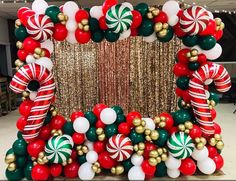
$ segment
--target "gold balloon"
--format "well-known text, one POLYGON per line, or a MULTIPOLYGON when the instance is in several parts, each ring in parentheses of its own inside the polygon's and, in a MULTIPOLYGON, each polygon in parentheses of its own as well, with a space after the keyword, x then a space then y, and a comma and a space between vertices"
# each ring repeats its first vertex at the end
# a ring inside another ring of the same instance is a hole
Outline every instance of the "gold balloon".
POLYGON ((39 158, 43 158, 45 155, 45 153, 44 152, 40 152, 38 155, 39 158))
POLYGON ((40 57, 40 55, 39 55, 35 53, 34 52, 33 56, 35 59, 39 59, 40 57))
POLYGON ((156 159, 158 164, 159 163, 162 161, 162 160, 160 156, 159 155, 156 159))
POLYGON ((159 37, 162 38, 166 36, 167 34, 167 29, 162 29, 158 34, 159 37))
POLYGON ((196 137, 195 140, 196 143, 200 143, 201 139, 198 137, 196 137))
POLYGON ((138 151, 139 150, 138 145, 134 145, 133 149, 135 150, 133 151, 138 151))
POLYGON ((154 28, 155 33, 156 32, 160 32, 163 28, 162 29, 163 25, 161 22, 157 22, 159 23, 155 23, 154 28))
POLYGON ((16 27, 17 26, 21 26, 21 22, 20 19, 17 19, 15 22, 16 27))
POLYGON ((161 120, 160 117, 156 116, 154 119, 155 124, 156 123, 160 123, 161 120))
POLYGON ((26 98, 29 97, 29 92, 25 91, 22 93, 22 96, 26 98))
POLYGON ((141 141, 138 145, 139 149, 144 150, 145 148, 145 144, 142 142, 141 141))
POLYGON ((14 163, 10 163, 7 168, 9 171, 12 171, 16 170, 16 164, 14 163))
POLYGON ((161 157, 162 162, 163 161, 167 161, 168 159, 168 158, 167 154, 162 154, 161 157))
POLYGON ((139 156, 143 155, 144 151, 145 150, 138 150, 137 153, 139 156))
POLYGON ((23 43, 19 41, 16 42, 16 46, 18 49, 22 49, 23 47, 23 43))
POLYGON ((146 138, 145 139, 148 141, 152 141, 151 137, 148 135, 144 137, 146 138))
POLYGON ((220 30, 223 30, 225 28, 225 24, 222 22, 220 25, 220 30))
POLYGON ((78 28, 82 30, 83 30, 83 26, 82 23, 78 23, 78 28))
POLYGON ((222 20, 219 18, 215 18, 215 21, 218 26, 221 24, 222 20))
POLYGON ((215 138, 211 138, 209 141, 209 143, 211 146, 215 146, 216 144, 216 139, 215 138))
POLYGON ((204 137, 201 137, 200 139, 203 144, 206 145, 207 141, 204 137))
POLYGON ((168 29, 169 25, 166 23, 164 23, 162 27, 164 29, 168 29))
POLYGON ((197 147, 198 150, 202 150, 204 148, 204 144, 201 142, 199 143, 198 143, 196 147, 197 147))
POLYGON ((141 124, 144 128, 146 126, 146 122, 143 120, 142 119, 141 124))
POLYGON ((224 145, 223 141, 218 141, 216 145, 216 148, 220 150, 222 150, 224 147, 224 145))
POLYGON ((153 130, 150 135, 151 139, 153 140, 157 140, 159 137, 159 133, 155 130, 153 130))
POLYGON ((65 166, 67 165, 67 162, 63 162, 62 165, 65 166))
POLYGON ((161 128, 164 128, 166 126, 166 122, 163 121, 159 123, 159 127, 161 128))
POLYGON ((148 162, 149 162, 150 165, 155 166, 157 165, 157 160, 154 158, 149 158, 148 162))
POLYGON ((151 6, 153 7, 149 7, 149 12, 151 12, 155 10, 155 7, 151 6))
POLYGON ((88 151, 88 147, 87 146, 83 146, 82 149, 83 153, 87 153, 88 151))
POLYGON ((96 165, 92 165, 92 170, 96 173, 98 169, 98 168, 96 165))
POLYGON ((184 131, 187 135, 188 133, 189 135, 190 131, 189 129, 185 129, 184 131))
POLYGON ((197 56, 198 54, 198 50, 197 49, 193 49, 192 51, 191 49, 191 55, 193 56, 197 56))
POLYGON ((184 131, 185 130, 185 126, 183 124, 179 124, 178 127, 178 128, 180 131, 184 131))
POLYGON ((97 128, 96 130, 96 134, 99 135, 101 135, 103 132, 104 134, 104 132, 103 128, 97 128))
POLYGON ((122 174, 124 171, 124 167, 122 166, 117 166, 115 170, 115 174, 118 175, 122 174))
POLYGON ((72 158, 69 158, 67 162, 69 164, 71 164, 73 162, 72 158))
POLYGON ((100 141, 104 141, 106 137, 105 134, 102 134, 98 136, 98 140, 100 141))
POLYGON ((111 173, 114 174, 116 173, 116 168, 114 167, 111 168, 111 173))
POLYGON ((156 150, 152 150, 151 152, 150 150, 149 157, 156 158, 158 156, 158 152, 156 150))
POLYGON ((42 49, 40 48, 35 48, 34 53, 35 53, 39 55, 42 53, 42 49))
POLYGON ((52 116, 54 117, 59 113, 55 110, 53 111, 52 112, 52 116))
POLYGON ((198 56, 193 56, 189 58, 189 61, 192 62, 196 62, 198 60, 198 56))
POLYGON ((148 20, 149 19, 153 19, 154 17, 152 13, 153 12, 148 12, 147 15, 148 20))
POLYGON ((192 129, 193 127, 193 126, 192 122, 188 121, 187 120, 184 124, 187 129, 192 129))
POLYGON ((141 124, 142 120, 138 118, 135 118, 133 121, 133 125, 136 126, 142 125, 141 124))
POLYGON ((217 141, 221 140, 222 138, 223 137, 219 134, 215 134, 214 137, 217 141))
POLYGON ((65 25, 67 21, 61 21, 61 24, 65 25))
POLYGON ((89 22, 88 19, 82 19, 81 23, 83 24, 81 25, 88 25, 89 22))
POLYGON ((145 128, 144 127, 140 125, 140 126, 135 127, 135 131, 140 134, 144 132, 145 130, 145 128))
POLYGON ((15 155, 13 154, 8 154, 5 158, 5 163, 8 164, 9 164, 15 161, 16 159, 15 155))
POLYGON ((65 15, 63 13, 59 13, 58 16, 57 16, 60 21, 64 21, 65 19, 65 15))
POLYGON ((84 31, 89 31, 90 28, 89 25, 85 25, 83 28, 84 31))
POLYGON ((154 16, 158 16, 160 12, 160 10, 156 8, 156 9, 152 11, 152 13, 154 16))
POLYGON ((162 155, 163 153, 163 149, 162 148, 158 148, 157 151, 159 155, 162 155))
POLYGON ((163 152, 166 153, 167 153, 167 149, 166 148, 162 148, 163 152))
POLYGON ((150 135, 151 134, 151 130, 150 129, 146 129, 145 131, 145 135, 150 135))

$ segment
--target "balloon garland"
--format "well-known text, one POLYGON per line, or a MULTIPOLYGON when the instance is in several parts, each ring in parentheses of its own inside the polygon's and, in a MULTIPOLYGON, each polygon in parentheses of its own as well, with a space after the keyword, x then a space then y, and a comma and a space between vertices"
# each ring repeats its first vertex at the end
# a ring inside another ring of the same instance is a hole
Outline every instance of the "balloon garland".
POLYGON ((229 75, 223 67, 208 61, 218 59, 222 52, 222 48, 217 42, 223 36, 224 23, 218 18, 214 18, 211 12, 199 6, 193 6, 182 10, 177 2, 172 0, 166 2, 161 9, 154 7, 150 7, 145 3, 140 3, 133 7, 128 1, 118 5, 117 0, 105 0, 102 6, 81 9, 75 2, 69 1, 60 7, 53 5, 49 6, 45 0, 35 0, 32 4, 32 9, 25 7, 20 8, 17 13, 15 35, 18 40, 16 44, 18 50, 17 54, 18 58, 15 62, 18 71, 13 78, 10 87, 15 93, 22 93, 23 99, 19 109, 21 115, 16 124, 19 131, 16 140, 6 154, 5 160, 8 166, 5 173, 8 180, 19 180, 25 178, 29 180, 45 180, 63 175, 67 178, 79 178, 83 180, 91 180, 103 171, 108 170, 115 175, 127 174, 129 180, 141 180, 167 176, 174 178, 184 175, 194 175, 197 168, 204 174, 212 174, 224 166, 224 158, 220 155, 224 145, 221 135, 221 127, 214 121, 216 114, 214 108, 219 101, 218 95, 208 91, 208 85, 214 81, 217 89, 222 92, 228 91, 231 85, 229 75), (51 104, 55 101, 54 92, 55 86, 52 72, 53 64, 50 58, 54 50, 51 38, 58 41, 67 41, 73 44, 78 43, 83 44, 92 41, 98 43, 105 39, 110 42, 115 42, 131 36, 142 36, 146 42, 160 41, 168 42, 175 36, 181 39, 184 45, 182 49, 178 51, 173 71, 176 77, 176 94, 180 97, 178 103, 179 109, 171 114, 163 113, 153 118, 143 118, 139 112, 133 111, 125 115, 121 107, 117 106, 109 107, 104 104, 96 104, 92 110, 84 113, 80 111, 72 113, 70 119, 66 120, 63 116, 59 115, 57 108, 51 104))

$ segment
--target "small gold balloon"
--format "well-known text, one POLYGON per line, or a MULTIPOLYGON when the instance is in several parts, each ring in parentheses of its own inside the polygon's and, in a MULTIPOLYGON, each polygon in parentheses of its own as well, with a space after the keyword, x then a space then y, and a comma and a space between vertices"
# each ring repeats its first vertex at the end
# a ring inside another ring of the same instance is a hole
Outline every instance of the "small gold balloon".
POLYGON ((98 174, 101 173, 101 168, 98 168, 96 173, 98 174))
POLYGON ((168 30, 164 29, 162 30, 158 33, 158 35, 161 39, 162 38, 166 36, 167 35, 167 31, 168 30))
POLYGON ((156 159, 158 164, 159 163, 162 161, 162 160, 160 156, 159 155, 156 159))
POLYGON ((144 137, 146 138, 145 139, 148 141, 152 141, 151 137, 148 135, 144 137))
POLYGON ((69 163, 67 164, 71 164, 73 162, 72 158, 69 158, 67 162, 69 163))
POLYGON ((103 132, 104 134, 104 132, 103 128, 97 128, 96 130, 96 134, 99 135, 101 135, 103 132))
POLYGON ((184 132, 184 133, 189 134, 190 132, 190 130, 189 129, 185 129, 184 132))
POLYGON ((149 7, 149 12, 151 12, 155 10, 155 7, 151 6, 153 7, 149 7))
POLYGON ((209 141, 209 143, 211 146, 215 146, 216 144, 216 139, 215 138, 211 138, 209 141))
POLYGON ((38 164, 43 165, 44 163, 44 162, 42 158, 38 158, 37 161, 38 164))
POLYGON ((152 150, 151 152, 150 150, 149 157, 156 158, 158 156, 158 152, 156 150, 152 150))
POLYGON ((221 24, 222 20, 219 18, 215 18, 215 21, 218 26, 221 24))
POLYGON ((63 13, 59 13, 57 17, 58 17, 59 21, 61 21, 65 20, 65 15, 63 13))
POLYGON ((189 61, 192 62, 196 62, 198 60, 198 56, 193 56, 189 58, 189 61))
POLYGON ((196 144, 198 145, 196 146, 198 150, 202 150, 204 148, 204 144, 201 142, 196 144))
POLYGON ((160 117, 156 116, 154 119, 155 124, 156 123, 160 123, 161 120, 160 117))
POLYGON ((198 137, 196 137, 195 140, 196 143, 200 143, 201 139, 198 137))
POLYGON ((193 49, 192 51, 191 49, 191 55, 193 56, 197 56, 198 54, 198 50, 197 49, 193 49))
POLYGON ((39 158, 43 158, 45 155, 45 153, 44 152, 40 152, 38 155, 39 158))
POLYGON ((150 165, 155 166, 157 165, 157 162, 156 158, 149 158, 149 160, 148 161, 150 165))
POLYGON ((138 118, 135 118, 133 121, 133 125, 136 126, 142 125, 141 124, 142 120, 138 118))
POLYGON ((35 48, 34 52, 39 55, 42 53, 42 49, 40 48, 35 48))
POLYGON ((189 58, 192 56, 191 53, 192 52, 189 52, 185 55, 189 58))
POLYGON ((48 160, 46 156, 44 158, 43 156, 43 160, 46 164, 48 161, 48 160))
POLYGON ((88 25, 89 22, 88 19, 82 19, 81 23, 83 24, 81 25, 88 25))
POLYGON ((193 127, 193 126, 192 122, 188 121, 187 120, 184 124, 187 129, 192 129, 193 127))
POLYGON ((83 28, 84 31, 89 31, 90 27, 89 25, 85 25, 83 28))
POLYGON ((98 140, 100 141, 104 141, 106 137, 105 134, 102 134, 98 136, 98 140))
POLYGON ((87 153, 88 151, 88 147, 87 146, 83 146, 82 149, 83 153, 87 153))
POLYGON ((163 161, 167 161, 168 159, 168 158, 167 154, 162 154, 161 157, 162 162, 163 161))
POLYGON ((146 129, 145 131, 145 135, 150 135, 151 134, 151 130, 150 129, 146 129))
POLYGON ((111 168, 111 173, 114 174, 116 173, 116 168, 114 167, 111 168))
POLYGON ((38 164, 35 160, 33 163, 34 166, 38 164))
POLYGON ((67 162, 63 162, 62 165, 65 166, 67 165, 67 162))
POLYGON ((67 21, 68 21, 69 17, 67 15, 63 15, 65 16, 64 20, 67 21))
POLYGON ((159 155, 163 154, 163 149, 162 148, 158 148, 157 151, 159 155))
POLYGON ((166 23, 164 23, 162 27, 164 29, 168 29, 169 25, 166 23))
POLYGON ((137 155, 141 156, 142 154, 143 156, 144 150, 138 150, 137 153, 137 155))
POLYGON ((19 41, 16 42, 16 46, 18 49, 22 49, 23 47, 23 43, 19 41))
POLYGON ((54 134, 56 131, 56 129, 53 129, 51 132, 51 134, 54 134))
POLYGON ((52 112, 52 116, 54 117, 59 113, 55 110, 53 111, 52 112))
POLYGON ((82 150, 78 150, 77 154, 81 156, 82 155, 84 154, 82 150))
POLYGON ((152 13, 153 12, 148 12, 147 15, 148 20, 149 19, 153 19, 154 17, 152 13))
POLYGON ((184 131, 185 130, 185 126, 183 124, 179 124, 178 127, 178 128, 180 131, 184 131))
POLYGON ((62 130, 58 130, 57 132, 60 136, 61 135, 63 134, 62 130))
POLYGON ((159 137, 159 133, 155 130, 153 130, 150 135, 151 139, 153 140, 157 140, 159 137))
POLYGON ((16 159, 15 155, 13 154, 8 154, 5 158, 5 163, 8 164, 9 164, 15 161, 16 159))
POLYGON ((216 144, 216 148, 220 150, 222 150, 224 148, 224 144, 223 141, 218 141, 216 144))
POLYGON ((223 137, 219 134, 215 134, 214 137, 217 141, 221 140, 222 138, 223 137))
POLYGON ((162 30, 163 24, 160 22, 156 23, 155 22, 154 29, 155 32, 160 32, 162 30))
POLYGON ((145 128, 144 127, 140 125, 140 126, 135 127, 135 131, 140 134, 144 132, 145 130, 145 128))
POLYGON ((39 55, 35 53, 34 52, 33 56, 35 59, 39 59, 40 57, 40 55, 39 55))
POLYGON ((145 148, 145 144, 142 142, 141 141, 138 145, 138 148, 142 150, 146 149, 145 148))
POLYGON ((161 128, 164 128, 166 126, 166 122, 163 121, 159 123, 159 127, 161 128))
POLYGON ((61 24, 64 25, 65 25, 67 21, 61 21, 61 24))
POLYGON ((166 153, 167 153, 167 149, 166 148, 162 148, 163 152, 166 153))
POLYGON ((200 139, 203 144, 206 145, 207 141, 204 137, 201 137, 200 139))
POLYGON ((96 165, 92 165, 92 170, 96 173, 98 169, 98 168, 96 165))
POLYGON ((41 57, 45 57, 46 52, 43 50, 42 51, 40 55, 41 57))
POLYGON ((146 123, 143 119, 141 122, 141 126, 145 127, 146 125, 146 123))
POLYGON ((82 23, 78 23, 78 28, 82 30, 83 30, 83 26, 82 23))
POLYGON ((17 26, 21 26, 21 22, 20 19, 17 19, 15 22, 16 27, 17 26))
POLYGON ((138 151, 139 150, 138 145, 134 145, 133 149, 135 150, 133 151, 138 151))
POLYGON ((166 117, 162 116, 160 117, 161 121, 166 121, 166 117))
POLYGON ((223 30, 225 28, 225 24, 222 22, 220 25, 220 30, 223 30))
POLYGON ((122 174, 124 171, 124 167, 122 166, 117 166, 116 169, 115 174, 118 175, 122 174))
POLYGON ((22 94, 22 96, 27 98, 28 96, 29 98, 29 92, 28 91, 24 91, 22 94))
POLYGON ((9 171, 12 171, 16 170, 16 164, 14 163, 10 163, 7 168, 9 171))
POLYGON ((156 8, 156 9, 152 11, 153 16, 158 16, 160 12, 160 10, 156 8))

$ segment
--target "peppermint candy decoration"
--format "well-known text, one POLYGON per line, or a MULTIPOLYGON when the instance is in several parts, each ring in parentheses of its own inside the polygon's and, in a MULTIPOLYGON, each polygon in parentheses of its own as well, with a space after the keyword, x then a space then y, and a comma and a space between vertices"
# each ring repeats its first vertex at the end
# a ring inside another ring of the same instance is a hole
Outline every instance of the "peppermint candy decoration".
POLYGON ((49 16, 41 14, 37 14, 30 17, 27 22, 27 31, 31 36, 34 39, 40 41, 45 41, 51 37, 53 33, 53 31, 54 25, 49 16))
POLYGON ((194 149, 194 146, 192 138, 187 134, 183 132, 176 132, 178 133, 173 133, 169 139, 167 143, 168 149, 171 155, 176 158, 179 159, 184 159, 191 156, 192 153, 194 149))
POLYGON ((129 159, 133 151, 133 146, 131 140, 127 137, 122 134, 118 134, 113 136, 108 140, 107 146, 107 150, 110 154, 110 157, 118 161, 123 161, 129 159))
POLYGON ((203 8, 199 6, 192 6, 184 11, 182 16, 180 18, 180 24, 182 28, 183 31, 191 35, 195 35, 205 30, 209 22, 210 18, 210 17, 207 11, 203 8))
POLYGON ((116 33, 121 33, 129 29, 132 23, 133 16, 131 10, 127 7, 123 5, 119 4, 120 5, 115 5, 111 7, 106 14, 106 23, 109 29, 116 33))
POLYGON ((51 163, 62 163, 66 161, 70 158, 72 151, 72 146, 70 141, 67 137, 63 136, 55 136, 51 138, 50 138, 47 143, 45 147, 45 153, 48 159, 51 163))

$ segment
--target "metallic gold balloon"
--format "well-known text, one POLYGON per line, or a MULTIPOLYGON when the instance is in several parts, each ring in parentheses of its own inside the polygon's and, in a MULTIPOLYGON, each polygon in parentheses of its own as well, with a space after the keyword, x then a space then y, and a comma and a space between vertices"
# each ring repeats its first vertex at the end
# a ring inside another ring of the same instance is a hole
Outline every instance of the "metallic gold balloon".
POLYGON ((185 130, 185 126, 183 124, 179 124, 178 127, 178 128, 180 131, 184 131, 185 130))
POLYGON ((103 128, 97 128, 96 130, 96 134, 99 135, 101 135, 103 132, 104 134, 104 132, 103 128))
POLYGON ((115 173, 117 175, 119 175, 123 173, 124 171, 124 167, 119 165, 120 166, 116 166, 115 173))
POLYGON ((158 148, 157 151, 159 155, 162 155, 163 153, 163 149, 162 148, 158 148))
POLYGON ((9 171, 12 171, 16 170, 16 164, 14 163, 10 163, 7 168, 9 171))
POLYGON ((137 118, 136 117, 133 121, 133 125, 136 126, 142 125, 141 124, 142 120, 137 118))
POLYGON ((78 23, 78 28, 82 30, 83 30, 83 26, 82 23, 78 23))
POLYGON ((65 15, 63 13, 59 13, 58 16, 57 16, 60 21, 66 20, 65 19, 65 15))
POLYGON ((161 120, 160 117, 156 116, 154 119, 155 124, 156 123, 160 123, 161 120))
POLYGON ((215 134, 214 137, 217 141, 221 140, 222 138, 223 137, 219 134, 215 134))
POLYGON ((156 158, 149 158, 149 160, 148 161, 150 165, 155 166, 157 165, 157 162, 156 158))
POLYGON ((8 154, 5 158, 5 163, 8 164, 9 164, 15 161, 16 159, 15 155, 13 154, 8 154))
POLYGON ((224 144, 223 141, 218 141, 216 144, 216 148, 220 150, 222 150, 224 148, 224 144))
POLYGON ((89 25, 85 25, 83 28, 84 31, 89 31, 90 29, 89 25))
POLYGON ((158 152, 156 150, 152 150, 151 152, 150 150, 149 157, 156 158, 158 156, 158 152))
POLYGON ((16 46, 18 49, 22 49, 23 47, 23 43, 19 41, 16 42, 16 46))
POLYGON ((201 142, 197 144, 196 147, 198 150, 202 150, 204 148, 204 144, 201 142))
POLYGON ((151 130, 150 129, 146 129, 145 131, 145 135, 150 135, 151 134, 151 130))
POLYGON ((155 24, 154 27, 154 31, 156 32, 160 32, 163 28, 163 24, 160 22, 159 22, 155 24))
POLYGON ((138 145, 138 148, 142 150, 146 149, 145 148, 145 144, 142 142, 141 141, 138 145))
POLYGON ((167 34, 167 29, 162 29, 158 34, 159 37, 162 38, 166 36, 167 34))
POLYGON ((209 143, 211 146, 215 146, 216 144, 216 139, 215 138, 211 138, 209 141, 209 143))
POLYGON ((162 160, 160 156, 159 155, 156 159, 158 164, 159 163, 162 161, 162 160))
POLYGON ((39 48, 35 48, 34 53, 35 53, 39 55, 42 53, 42 49, 38 47, 39 48))
POLYGON ((83 24, 81 25, 88 25, 89 22, 88 19, 82 19, 81 23, 83 24))
POLYGON ((105 134, 102 134, 98 136, 98 140, 100 141, 104 141, 106 137, 105 134))
POLYGON ((162 162, 163 161, 167 161, 168 159, 168 158, 167 154, 162 154, 161 157, 162 162))
POLYGON ((166 122, 163 121, 159 123, 159 127, 161 128, 164 128, 166 126, 166 122))
POLYGON ((159 134, 156 130, 152 130, 151 134, 150 135, 151 139, 153 140, 157 140, 159 138, 159 134))
POLYGON ((152 13, 154 16, 158 16, 160 12, 160 10, 156 8, 156 9, 152 11, 152 13))
POLYGON ((140 134, 144 132, 145 130, 145 128, 144 127, 140 125, 140 126, 135 127, 135 131, 140 134))
POLYGON ((153 12, 148 12, 147 15, 148 20, 149 19, 153 19, 154 17, 152 13, 153 12))

